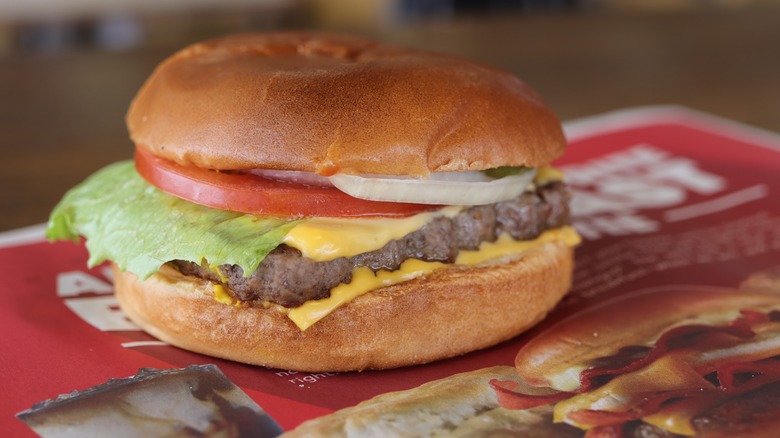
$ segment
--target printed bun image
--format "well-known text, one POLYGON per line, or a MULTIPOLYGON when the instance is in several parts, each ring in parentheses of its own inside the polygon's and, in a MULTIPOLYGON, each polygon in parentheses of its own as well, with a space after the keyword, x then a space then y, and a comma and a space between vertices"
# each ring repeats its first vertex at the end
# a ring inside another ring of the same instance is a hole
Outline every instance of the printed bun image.
POLYGON ((570 225, 569 196, 562 174, 550 165, 567 146, 558 118, 533 89, 508 72, 454 57, 383 44, 358 37, 316 33, 259 33, 228 36, 188 46, 159 64, 131 103, 126 119, 136 159, 110 165, 68 192, 52 213, 46 235, 52 240, 86 238, 90 267, 107 260, 113 264, 116 296, 125 315, 151 335, 187 350, 255 365, 302 371, 343 371, 390 368, 426 363, 482 349, 515 337, 543 319, 570 288, 577 234, 570 225))
POLYGON ((457 374, 433 381, 411 389, 382 394, 353 406, 304 422, 296 428, 283 434, 282 438, 409 436, 422 437, 506 437, 510 436, 572 438, 582 435, 580 430, 565 424, 553 424, 551 410, 545 406, 525 411, 507 409, 500 407, 495 393, 491 389, 489 383, 492 379, 517 380, 516 370, 508 366, 496 366, 457 374))
POLYGON ((587 430, 587 436, 705 436, 710 437, 773 436, 780 422, 780 296, 776 293, 694 286, 668 286, 625 294, 566 318, 535 336, 519 350, 516 360, 519 380, 491 381, 503 407, 523 410, 552 404, 554 420, 587 430))

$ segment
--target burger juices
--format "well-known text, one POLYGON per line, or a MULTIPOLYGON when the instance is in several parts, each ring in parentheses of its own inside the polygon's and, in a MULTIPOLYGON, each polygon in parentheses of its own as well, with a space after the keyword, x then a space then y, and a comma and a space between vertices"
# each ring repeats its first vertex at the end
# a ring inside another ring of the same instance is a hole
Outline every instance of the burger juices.
POLYGON ((90 267, 109 259, 115 270, 115 293, 124 312, 150 334, 181 348, 248 363, 304 371, 338 371, 387 368, 428 362, 491 346, 519 334, 543 318, 570 287, 573 249, 580 239, 569 225, 568 195, 559 173, 548 165, 566 149, 559 120, 530 87, 506 72, 452 57, 382 45, 364 39, 336 35, 277 33, 230 36, 189 46, 164 61, 142 87, 127 113, 127 125, 136 147, 135 160, 110 165, 67 193, 52 213, 46 235, 50 240, 86 238, 90 267))

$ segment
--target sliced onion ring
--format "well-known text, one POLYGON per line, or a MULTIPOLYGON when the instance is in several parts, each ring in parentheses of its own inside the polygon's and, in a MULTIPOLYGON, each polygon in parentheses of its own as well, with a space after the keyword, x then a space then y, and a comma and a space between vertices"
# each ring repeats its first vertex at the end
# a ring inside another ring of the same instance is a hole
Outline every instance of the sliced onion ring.
POLYGON ((356 198, 369 200, 423 204, 454 205, 484 205, 509 200, 521 194, 534 179, 536 169, 523 169, 520 173, 496 179, 492 179, 478 171, 433 173, 428 179, 419 179, 380 175, 360 175, 336 174, 328 177, 332 184, 340 190, 356 198))

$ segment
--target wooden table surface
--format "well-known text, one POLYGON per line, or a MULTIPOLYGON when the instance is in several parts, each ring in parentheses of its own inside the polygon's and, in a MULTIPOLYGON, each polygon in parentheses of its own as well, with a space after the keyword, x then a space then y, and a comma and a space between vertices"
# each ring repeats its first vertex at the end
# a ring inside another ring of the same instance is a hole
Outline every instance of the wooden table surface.
MULTIPOLYGON (((373 36, 391 42, 467 56, 508 69, 536 88, 564 121, 620 108, 659 104, 679 104, 780 133, 780 8, 748 9, 734 11, 719 10, 657 14, 552 14, 462 18, 445 22, 422 23, 373 32, 373 36)), ((45 222, 52 207, 67 189, 107 163, 130 157, 133 151, 124 126, 124 113, 132 96, 157 63, 178 47, 157 46, 121 51, 76 50, 46 55, 13 54, 0 59, 0 231, 45 222)), ((183 39, 177 45, 182 46, 192 41, 183 39)))

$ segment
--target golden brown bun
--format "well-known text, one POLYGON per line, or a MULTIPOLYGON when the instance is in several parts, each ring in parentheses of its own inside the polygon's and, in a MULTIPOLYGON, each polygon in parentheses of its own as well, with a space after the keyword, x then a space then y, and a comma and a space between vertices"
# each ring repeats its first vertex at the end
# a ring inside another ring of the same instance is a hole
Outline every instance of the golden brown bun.
POLYGON ((776 266, 754 273, 741 283, 739 288, 746 291, 757 292, 763 291, 768 292, 780 293, 780 266, 776 266))
POLYGON ((240 34, 192 45, 171 56, 158 67, 136 96, 126 117, 132 141, 158 155, 185 164, 214 169, 264 168, 309 171, 328 175, 336 172, 423 175, 436 171, 476 170, 504 166, 544 166, 564 152, 565 140, 557 117, 531 88, 507 72, 444 55, 380 45, 361 38, 315 33, 240 34))
POLYGON ((558 390, 573 391, 579 387, 579 371, 591 365, 598 359, 615 355, 622 347, 635 346, 651 346, 662 334, 675 325, 692 324, 727 324, 737 317, 742 309, 776 308, 780 303, 780 294, 697 286, 664 286, 618 297, 565 319, 537 335, 523 346, 516 357, 516 367, 527 384, 538 387, 553 387, 558 390))
POLYGON ((167 267, 142 283, 132 274, 115 270, 115 290, 120 305, 128 317, 153 336, 184 349, 247 363, 291 370, 319 372, 390 368, 423 363, 459 355, 496 344, 515 336, 541 320, 568 290, 571 280, 573 250, 561 242, 546 244, 504 263, 474 267, 452 267, 438 270, 427 276, 370 292, 341 307, 303 332, 279 311, 258 307, 239 307, 222 304, 214 299, 211 284, 205 281, 194 281, 167 267))
POLYGON ((326 416, 307 421, 294 430, 282 435, 283 438, 307 437, 423 437, 427 436, 470 437, 509 437, 514 436, 531 437, 582 437, 582 431, 564 424, 553 424, 552 406, 544 406, 530 410, 510 410, 499 407, 497 397, 489 384, 490 380, 516 381, 518 377, 515 368, 498 366, 459 374, 427 383, 413 389, 383 394, 352 407, 346 408, 326 416))

